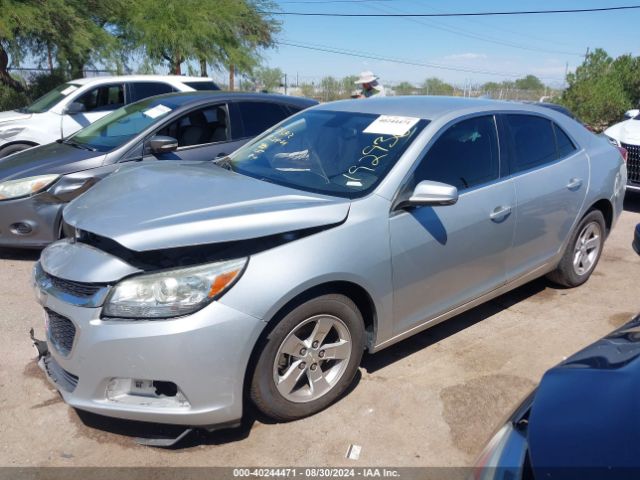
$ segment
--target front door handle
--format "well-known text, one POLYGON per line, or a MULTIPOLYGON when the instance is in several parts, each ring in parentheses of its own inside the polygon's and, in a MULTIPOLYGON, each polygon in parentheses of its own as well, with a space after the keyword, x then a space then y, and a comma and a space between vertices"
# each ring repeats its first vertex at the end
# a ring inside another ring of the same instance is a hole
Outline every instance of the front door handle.
POLYGON ((584 181, 580 178, 572 178, 566 186, 568 190, 575 190, 579 189, 582 185, 584 181))
POLYGON ((510 214, 512 209, 511 206, 499 206, 494 209, 490 215, 490 219, 494 221, 499 221, 505 218, 510 214))

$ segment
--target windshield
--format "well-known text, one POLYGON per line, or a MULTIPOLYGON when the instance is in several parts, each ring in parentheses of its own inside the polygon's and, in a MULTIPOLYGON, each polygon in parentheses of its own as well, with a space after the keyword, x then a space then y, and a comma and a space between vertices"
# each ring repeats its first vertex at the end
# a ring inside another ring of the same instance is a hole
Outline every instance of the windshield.
POLYGON ((108 152, 122 145, 153 124, 158 122, 173 110, 179 106, 172 98, 155 98, 138 102, 121 108, 100 119, 66 139, 65 143, 84 146, 92 150, 103 152, 108 152))
POLYGON ((27 107, 20 110, 21 112, 32 113, 42 113, 49 110, 67 96, 79 88, 81 86, 69 83, 65 83, 57 87, 41 97, 37 99, 34 103, 27 107))
POLYGON ((362 196, 373 190, 390 170, 407 147, 429 121, 408 117, 393 117, 372 114, 316 110, 303 112, 285 121, 233 153, 226 164, 236 172, 289 187, 331 195, 353 198, 362 196))

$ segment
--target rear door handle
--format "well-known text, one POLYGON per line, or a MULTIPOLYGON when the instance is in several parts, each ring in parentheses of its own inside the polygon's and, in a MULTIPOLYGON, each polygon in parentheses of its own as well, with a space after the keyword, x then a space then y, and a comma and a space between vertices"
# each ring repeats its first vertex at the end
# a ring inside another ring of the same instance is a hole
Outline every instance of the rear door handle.
POLYGON ((504 218, 510 214, 512 209, 511 206, 499 206, 494 209, 490 215, 490 219, 494 221, 498 221, 504 218))
POLYGON ((583 182, 581 178, 572 178, 566 186, 568 190, 576 190, 580 188, 582 186, 583 182))

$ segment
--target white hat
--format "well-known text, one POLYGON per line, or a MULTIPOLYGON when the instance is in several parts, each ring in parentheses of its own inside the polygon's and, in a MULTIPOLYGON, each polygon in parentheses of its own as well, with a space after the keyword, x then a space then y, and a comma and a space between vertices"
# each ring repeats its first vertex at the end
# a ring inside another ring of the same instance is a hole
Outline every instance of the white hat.
POLYGON ((364 71, 360 73, 360 77, 353 83, 358 84, 372 83, 374 82, 379 78, 372 73, 374 72, 368 71, 364 71))

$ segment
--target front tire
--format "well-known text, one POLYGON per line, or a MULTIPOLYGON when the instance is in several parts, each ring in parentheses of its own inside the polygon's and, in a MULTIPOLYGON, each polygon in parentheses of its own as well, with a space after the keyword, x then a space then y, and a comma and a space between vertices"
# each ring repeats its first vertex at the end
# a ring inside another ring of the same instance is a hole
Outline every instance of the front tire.
POLYGON ((21 144, 17 144, 11 145, 2 149, 0 149, 0 158, 3 158, 14 153, 16 153, 33 147, 33 145, 19 143, 21 144))
POLYGON ((264 414, 278 421, 289 421, 315 414, 330 405, 345 392, 353 380, 361 360, 365 344, 365 333, 362 315, 354 303, 346 295, 328 294, 310 300, 296 307, 283 318, 268 335, 258 357, 251 381, 250 397, 255 406, 264 414))
POLYGON ((547 275, 550 280, 565 287, 576 287, 586 282, 592 274, 601 256, 606 234, 606 227, 604 217, 600 210, 592 210, 583 218, 574 232, 563 256, 556 270, 547 275))

